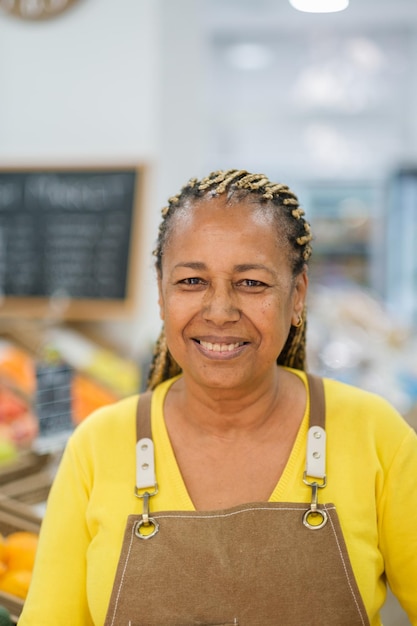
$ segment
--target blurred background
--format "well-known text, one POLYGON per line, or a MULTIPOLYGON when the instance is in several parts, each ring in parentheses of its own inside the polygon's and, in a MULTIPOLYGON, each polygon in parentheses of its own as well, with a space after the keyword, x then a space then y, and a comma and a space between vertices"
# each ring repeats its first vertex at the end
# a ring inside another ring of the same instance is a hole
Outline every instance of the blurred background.
MULTIPOLYGON (((417 1, 409 0, 351 0, 348 9, 335 13, 304 13, 296 10, 285 0, 17 0, 0 0, 0 424, 8 482, 16 473, 7 474, 7 461, 12 458, 33 476, 40 457, 60 450, 72 428, 96 407, 144 388, 153 344, 160 330, 152 255, 162 206, 188 179, 221 168, 240 168, 267 174, 270 179, 288 184, 297 194, 310 220, 315 240, 310 272, 308 350, 310 370, 373 390, 387 397, 415 428, 417 424, 417 51, 417 1), (110 284, 111 265, 117 265, 126 288, 119 293, 99 292, 93 285, 74 290, 59 269, 58 259, 45 251, 69 249, 80 274, 97 261, 98 244, 78 243, 88 231, 88 237, 100 239, 104 284, 110 284), (115 174, 125 191, 119 207, 87 203, 86 192, 105 197, 115 174), (44 280, 48 263, 58 275, 53 288, 44 280), (61 217, 54 226, 42 200, 61 217), (43 278, 31 284, 30 273, 37 264, 43 278), (12 217, 12 197, 22 197, 12 217), (38 204, 24 204, 33 191, 38 204), (101 224, 100 210, 111 212, 101 224)), ((407 623, 392 616, 388 625, 407 623)), ((12 486, 3 493, 13 497, 12 486)))

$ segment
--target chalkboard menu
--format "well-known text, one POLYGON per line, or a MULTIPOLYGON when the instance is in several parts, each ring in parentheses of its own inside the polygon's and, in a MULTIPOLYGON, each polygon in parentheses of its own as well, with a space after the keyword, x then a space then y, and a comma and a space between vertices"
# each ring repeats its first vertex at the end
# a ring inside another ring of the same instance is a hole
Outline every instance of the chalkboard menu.
POLYGON ((142 167, 131 168, 91 169, 0 170, 0 314, 45 315, 49 311, 58 310, 63 317, 76 318, 106 317, 123 311, 132 300, 132 273, 138 234, 139 198, 142 186, 142 167))

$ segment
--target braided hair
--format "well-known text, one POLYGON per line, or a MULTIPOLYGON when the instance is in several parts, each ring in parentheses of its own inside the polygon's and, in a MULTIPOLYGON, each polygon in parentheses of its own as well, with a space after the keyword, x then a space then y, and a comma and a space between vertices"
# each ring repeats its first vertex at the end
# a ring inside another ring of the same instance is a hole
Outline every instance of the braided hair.
MULTIPOLYGON (((216 197, 226 193, 229 202, 242 202, 249 197, 255 199, 258 205, 268 205, 271 209, 280 232, 285 235, 290 247, 293 276, 297 276, 307 264, 312 252, 311 244, 312 236, 309 223, 305 220, 303 211, 295 194, 285 184, 272 183, 264 174, 252 174, 244 170, 226 170, 213 172, 203 179, 191 178, 178 194, 168 199, 168 204, 162 211, 162 221, 159 228, 157 243, 154 253, 158 273, 162 276, 162 261, 165 248, 172 229, 172 217, 186 205, 204 198, 216 197)), ((277 364, 302 370, 306 369, 306 310, 304 310, 297 326, 291 326, 285 345, 277 359, 277 364)), ((154 353, 148 379, 148 388, 152 389, 165 380, 182 372, 170 353, 163 328, 155 346, 154 353)))

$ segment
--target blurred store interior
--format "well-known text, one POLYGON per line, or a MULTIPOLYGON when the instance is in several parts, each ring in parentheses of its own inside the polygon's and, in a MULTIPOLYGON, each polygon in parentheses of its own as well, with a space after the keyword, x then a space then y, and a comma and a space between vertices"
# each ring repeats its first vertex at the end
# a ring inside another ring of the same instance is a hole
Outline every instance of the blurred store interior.
POLYGON ((162 206, 189 178, 222 168, 240 168, 267 174, 271 180, 287 183, 297 194, 311 222, 315 240, 311 267, 308 344, 310 369, 383 394, 417 427, 417 68, 417 5, 416 0, 352 0, 345 12, 312 14, 299 12, 283 0, 76 0, 58 15, 44 19, 12 14, 13 2, 1 1, 0 8, 0 395, 0 420, 5 434, 11 420, 4 408, 14 392, 33 417, 16 446, 45 453, 60 447, 70 431, 92 408, 144 388, 152 347, 160 329, 152 254, 162 206), (71 302, 80 296, 63 283, 48 292, 17 278, 25 263, 23 250, 11 244, 30 230, 30 238, 43 241, 48 225, 25 214, 12 223, 7 207, 11 180, 28 172, 42 177, 46 173, 134 170, 141 168, 136 190, 135 236, 124 260, 129 289, 129 307, 123 307, 125 293, 117 295, 120 306, 101 306, 100 294, 72 313, 71 302), (68 407, 66 417, 52 425, 42 397, 68 407), (63 400, 50 387, 54 379, 70 390, 63 400))
MULTIPOLYGON (((415 242, 417 231, 417 8, 414 0, 352 0, 347 10, 335 13, 301 13, 284 0, 215 0, 140 1, 77 0, 58 15, 45 19, 19 18, 5 9, 14 3, 0 3, 1 98, 0 103, 0 168, 4 175, 26 171, 141 168, 135 238, 128 251, 129 288, 134 302, 127 312, 102 306, 99 298, 74 316, 67 304, 79 297, 62 281, 38 294, 23 276, 23 265, 33 264, 41 244, 33 244, 34 258, 25 260, 22 248, 9 243, 31 228, 31 236, 37 240, 43 223, 28 225, 23 216, 10 227, 7 209, 1 212, 0 266, 2 283, 1 327, 5 333, 32 336, 30 349, 39 347, 44 329, 63 328, 79 334, 80 343, 94 339, 138 366, 143 387, 152 344, 160 329, 152 254, 161 208, 188 178, 229 166, 264 172, 272 179, 285 182, 295 190, 311 222, 315 239, 311 270, 309 345, 311 369, 384 393, 405 414, 411 414, 417 399, 416 325, 417 321, 415 242), (40 295, 44 305, 40 315, 31 305, 40 295), (33 328, 41 334, 35 341, 33 328)), ((6 179, 2 197, 7 201, 6 179)))
MULTIPOLYGON (((417 6, 414 0, 351 0, 347 11, 319 14, 297 12, 286 0, 214 0, 142 1, 78 0, 56 17, 43 20, 21 19, 0 11, 0 43, 2 76, 0 166, 3 170, 143 166, 138 224, 131 270, 135 303, 128 315, 102 311, 70 323, 105 338, 124 356, 144 364, 160 327, 152 254, 161 208, 188 178, 228 166, 264 172, 273 180, 285 182, 295 190, 311 222, 315 239, 311 271, 310 335, 311 367, 388 394, 402 411, 409 411, 417 396, 415 348, 417 259, 414 246, 417 230, 417 6)), ((43 318, 44 325, 71 317, 66 308, 71 292, 55 288, 43 318)), ((30 316, 27 299, 10 310, 13 322, 30 316)), ((17 266, 7 258, 5 227, 0 252, 3 274, 17 266)), ((3 285, 2 325, 9 319, 7 283, 3 285)))
POLYGON ((295 190, 311 222, 315 239, 311 270, 309 347, 311 368, 386 393, 403 413, 411 410, 417 398, 416 326, 417 322, 417 258, 414 245, 417 231, 417 10, 415 0, 351 0, 347 11, 319 14, 297 12, 286 0, 212 0, 142 1, 78 0, 57 16, 46 19, 24 19, 0 10, 1 96, 0 168, 2 172, 141 167, 137 223, 128 262, 133 305, 126 311, 93 305, 75 316, 67 308, 74 296, 64 282, 45 295, 18 278, 25 261, 21 249, 11 246, 12 235, 30 228, 40 240, 42 221, 37 229, 21 221, 10 225, 4 203, 0 227, 1 326, 5 329, 22 322, 29 334, 31 323, 40 331, 61 326, 104 343, 144 370, 160 326, 152 252, 162 207, 187 179, 220 168, 234 167, 264 172, 273 180, 285 182, 295 190), (46 303, 40 316, 32 313, 31 302, 40 294, 46 303), (13 274, 16 284, 11 287, 6 274, 13 274))

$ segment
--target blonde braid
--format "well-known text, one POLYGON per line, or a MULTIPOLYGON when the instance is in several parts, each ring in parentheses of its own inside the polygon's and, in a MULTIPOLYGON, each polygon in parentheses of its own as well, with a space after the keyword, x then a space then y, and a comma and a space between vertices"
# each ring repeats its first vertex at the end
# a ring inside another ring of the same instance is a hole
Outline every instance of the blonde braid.
POLYGON ((154 356, 150 369, 147 382, 147 389, 153 389, 161 382, 181 373, 181 369, 171 355, 168 349, 164 328, 163 327, 158 338, 153 352, 154 356))

